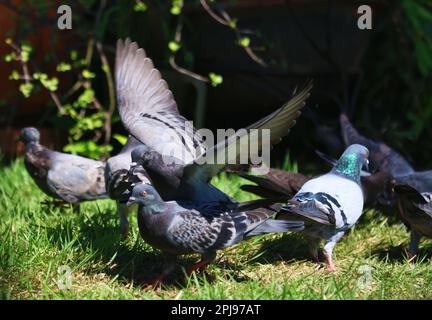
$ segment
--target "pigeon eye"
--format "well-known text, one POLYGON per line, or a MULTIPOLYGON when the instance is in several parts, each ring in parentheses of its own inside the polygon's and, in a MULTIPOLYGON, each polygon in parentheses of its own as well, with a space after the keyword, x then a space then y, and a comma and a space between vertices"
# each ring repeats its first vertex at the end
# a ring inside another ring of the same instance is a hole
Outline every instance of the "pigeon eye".
POLYGON ((143 191, 141 192, 140 193, 141 196, 146 196, 147 194, 147 192, 145 191, 143 191))

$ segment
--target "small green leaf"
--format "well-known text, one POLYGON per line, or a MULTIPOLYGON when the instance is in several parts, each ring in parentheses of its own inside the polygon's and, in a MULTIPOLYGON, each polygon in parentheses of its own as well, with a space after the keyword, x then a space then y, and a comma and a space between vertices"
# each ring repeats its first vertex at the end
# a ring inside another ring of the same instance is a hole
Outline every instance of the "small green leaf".
POLYGON ((233 20, 232 18, 229 22, 229 27, 233 29, 236 29, 237 27, 237 22, 238 20, 234 18, 233 20))
POLYGON ((136 12, 144 12, 146 11, 148 7, 147 6, 144 2, 140 1, 136 1, 136 2, 133 9, 136 12))
POLYGON ((118 134, 113 134, 113 138, 119 142, 119 143, 123 145, 126 144, 128 138, 125 136, 118 134))
POLYGON ((249 47, 250 43, 250 38, 248 37, 243 37, 239 40, 239 44, 243 47, 249 47))
POLYGON ((12 43, 12 39, 10 38, 6 38, 5 41, 6 44, 11 45, 12 43))
POLYGON ((10 62, 14 59, 15 55, 14 53, 11 53, 4 56, 5 63, 6 62, 10 62))
POLYGON ((168 45, 169 48, 172 52, 176 52, 181 48, 181 44, 174 41, 170 41, 168 45))
POLYGON ((49 79, 41 79, 41 82, 45 88, 52 92, 56 91, 58 88, 58 83, 59 83, 58 79, 54 77, 55 78, 49 79))
POLYGON ((24 97, 29 98, 33 89, 33 84, 31 83, 24 83, 20 85, 19 89, 24 96, 24 97))
POLYGON ((109 65, 104 63, 104 65, 103 63, 101 67, 102 69, 105 73, 109 73, 110 70, 109 65))
POLYGON ((72 61, 73 61, 77 60, 78 56, 78 55, 77 51, 73 50, 72 52, 71 50, 70 57, 72 61))
POLYGON ((9 77, 10 80, 19 80, 20 78, 20 74, 17 72, 19 71, 13 70, 9 77))
POLYGON ((24 52, 28 52, 29 54, 32 50, 32 47, 31 46, 27 44, 23 44, 21 47, 21 50, 24 52))
POLYGON ((69 63, 62 62, 58 64, 56 70, 59 72, 64 72, 69 71, 73 68, 72 67, 69 63))
POLYGON ((87 79, 91 79, 95 77, 95 74, 91 72, 90 71, 85 69, 85 70, 82 71, 82 73, 83 77, 87 79))
POLYGON ((181 13, 183 6, 183 0, 172 0, 172 6, 170 10, 171 14, 175 15, 179 15, 181 13))
POLYGON ((94 97, 94 91, 91 89, 85 89, 84 91, 78 98, 73 105, 75 106, 73 107, 80 107, 82 108, 86 106, 91 103, 94 97))
POLYGON ((215 87, 219 85, 223 82, 223 77, 220 75, 216 74, 212 72, 208 74, 210 75, 209 76, 211 83, 212 86, 215 87))

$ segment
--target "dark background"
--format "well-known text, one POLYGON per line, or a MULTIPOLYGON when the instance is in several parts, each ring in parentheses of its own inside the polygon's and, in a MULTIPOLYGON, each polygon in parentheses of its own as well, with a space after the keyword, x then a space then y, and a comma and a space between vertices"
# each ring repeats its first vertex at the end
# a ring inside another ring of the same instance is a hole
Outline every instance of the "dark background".
MULTIPOLYGON (((116 39, 129 37, 145 49, 172 89, 182 113, 199 127, 218 128, 240 128, 250 124, 279 107, 290 97, 295 87, 303 84, 310 78, 314 79, 314 87, 304 113, 288 137, 274 148, 273 159, 275 165, 280 165, 287 151, 300 163, 300 170, 313 169, 318 161, 313 152, 317 147, 337 157, 340 150, 329 149, 323 141, 323 131, 316 132, 317 125, 327 125, 328 131, 338 135, 338 116, 341 108, 345 108, 360 131, 370 137, 383 140, 403 154, 419 169, 430 168, 432 146, 430 142, 432 109, 432 15, 429 1, 417 0, 411 1, 289 0, 245 0, 208 2, 217 14, 224 10, 237 19, 237 27, 242 30, 252 30, 247 34, 255 53, 267 63, 264 67, 252 60, 237 43, 234 31, 212 19, 197 1, 185 1, 180 17, 170 13, 171 1, 144 1, 147 7, 145 13, 132 10, 137 1, 105 1, 101 10, 101 1, 6 1, 0 0, 1 38, 11 37, 15 41, 30 41, 34 49, 34 59, 42 69, 54 74, 57 63, 65 59, 72 49, 85 54, 88 39, 93 38, 101 42, 113 68, 116 39), (179 18, 183 21, 182 48, 176 55, 177 64, 200 75, 214 72, 223 76, 223 83, 215 87, 180 73, 170 66, 168 42, 173 39, 179 18), (69 4, 73 12, 73 30, 58 30, 56 9, 61 4, 69 4), (373 10, 373 30, 361 30, 357 29, 358 5, 369 4, 373 10)), ((26 100, 18 90, 19 82, 7 78, 16 65, 4 63, 2 58, 0 73, 0 124, 1 148, 6 160, 14 158, 23 151, 14 140, 22 127, 31 125, 41 128, 43 143, 59 151, 67 141, 71 120, 58 115, 48 93, 41 90, 26 100)), ((91 66, 96 75, 93 85, 99 99, 104 106, 108 104, 107 90, 98 59, 92 59, 91 66)), ((59 74, 60 84, 58 92, 61 97, 72 80, 69 74, 59 74)), ((112 127, 114 132, 126 134, 114 113, 112 127)), ((108 139, 115 153, 121 146, 115 139, 108 139)), ((0 52, 2 56, 11 50, 1 41, 0 52)))

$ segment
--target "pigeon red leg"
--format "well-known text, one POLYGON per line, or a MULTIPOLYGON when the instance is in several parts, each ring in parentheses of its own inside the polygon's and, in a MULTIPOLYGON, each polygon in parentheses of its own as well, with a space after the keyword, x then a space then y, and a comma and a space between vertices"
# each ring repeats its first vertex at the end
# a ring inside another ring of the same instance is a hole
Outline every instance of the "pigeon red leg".
POLYGON ((197 270, 202 270, 217 257, 215 252, 209 252, 207 253, 202 255, 201 261, 197 262, 199 263, 194 264, 187 269, 187 274, 189 275, 193 272, 197 270))
POLYGON ((335 270, 334 261, 333 263, 332 255, 333 249, 336 244, 336 240, 337 242, 343 234, 342 232, 335 237, 324 245, 324 255, 325 255, 328 266, 328 271, 330 272, 334 272, 335 270))
POLYGON ((157 292, 160 292, 162 284, 167 275, 167 273, 166 272, 162 272, 159 276, 147 282, 147 285, 144 289, 144 291, 148 291, 152 289, 153 289, 157 292))
POLYGON ((203 259, 197 263, 194 264, 187 269, 187 274, 189 275, 193 273, 194 271, 206 269, 204 268, 211 262, 207 259, 203 259))
POLYGON ((334 261, 333 263, 332 255, 330 254, 324 253, 325 256, 327 261, 328 267, 328 271, 330 272, 334 272, 335 270, 334 261))

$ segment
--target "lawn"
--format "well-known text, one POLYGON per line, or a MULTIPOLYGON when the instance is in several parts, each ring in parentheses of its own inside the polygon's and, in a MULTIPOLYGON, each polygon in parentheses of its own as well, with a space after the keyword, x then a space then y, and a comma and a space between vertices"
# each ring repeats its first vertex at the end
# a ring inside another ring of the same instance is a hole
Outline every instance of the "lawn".
MULTIPOLYGON (((432 299, 432 241, 423 241, 418 259, 409 263, 402 252, 409 238, 406 228, 394 218, 370 210, 366 211, 358 224, 335 248, 336 273, 330 274, 323 268, 318 268, 309 258, 305 241, 297 234, 281 234, 256 237, 218 254, 217 260, 203 273, 186 277, 180 267, 160 293, 143 291, 144 282, 157 274, 164 260, 159 252, 146 245, 139 235, 135 214, 131 215, 131 233, 129 239, 121 240, 114 201, 108 200, 83 203, 80 214, 74 213, 70 207, 60 208, 40 203, 49 198, 40 192, 24 168, 22 159, 0 169, 0 299, 7 299, 432 299)), ((216 185, 241 200, 251 199, 250 195, 238 191, 238 186, 243 182, 237 177, 223 174, 213 180, 216 185)), ((199 257, 191 256, 179 260, 184 267, 199 257)))

